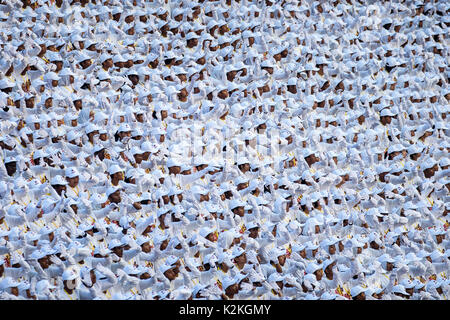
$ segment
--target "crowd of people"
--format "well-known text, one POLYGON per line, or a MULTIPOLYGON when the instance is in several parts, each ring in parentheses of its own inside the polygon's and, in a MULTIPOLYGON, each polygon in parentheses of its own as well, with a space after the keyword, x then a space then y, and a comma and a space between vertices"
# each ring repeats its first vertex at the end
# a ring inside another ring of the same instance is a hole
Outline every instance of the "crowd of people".
POLYGON ((447 300, 449 293, 449 139, 447 123, 449 99, 448 36, 450 1, 300 0, 0 0, 0 202, 0 299, 118 299, 236 299, 447 300))

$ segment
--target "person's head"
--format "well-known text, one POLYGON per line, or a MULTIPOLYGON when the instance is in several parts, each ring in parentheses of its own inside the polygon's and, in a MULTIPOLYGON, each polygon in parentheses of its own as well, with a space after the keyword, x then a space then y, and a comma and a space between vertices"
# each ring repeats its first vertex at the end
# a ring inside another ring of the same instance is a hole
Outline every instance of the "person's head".
POLYGON ((241 216, 239 217, 243 217, 245 213, 245 209, 244 206, 239 206, 232 209, 232 212, 236 215, 241 216))
MULTIPOLYGON (((100 161, 102 161, 106 158, 107 154, 106 150, 107 149, 103 148, 98 151, 96 151, 94 152, 94 156, 97 156, 100 161)), ((87 157, 85 158, 88 163, 90 163, 90 157, 87 157)))
POLYGON ((251 168, 249 163, 243 163, 245 164, 241 164, 237 167, 244 173, 245 173, 249 171, 250 171, 251 168))
POLYGON ((414 287, 410 287, 412 288, 405 288, 405 290, 408 294, 409 295, 408 298, 414 294, 414 287))
POLYGON ((324 270, 325 275, 328 280, 333 280, 333 268, 336 264, 336 262, 333 262, 327 266, 324 270))
POLYGON ((92 61, 91 59, 87 59, 85 60, 84 60, 79 63, 83 70, 84 69, 85 69, 92 65, 92 61))
POLYGON ((362 292, 357 295, 353 297, 352 295, 352 298, 354 300, 366 300, 366 297, 365 292, 362 292))
POLYGON ((113 67, 114 63, 113 65, 113 59, 111 58, 110 58, 106 59, 106 60, 102 62, 102 65, 103 69, 107 70, 112 67, 113 67))
POLYGON ((178 275, 175 271, 175 268, 177 267, 173 267, 171 268, 170 268, 164 272, 164 274, 169 281, 172 281, 176 279, 178 275))
POLYGON ((319 234, 320 232, 320 226, 319 225, 315 225, 315 234, 319 234))
POLYGON ((390 272, 391 271, 394 269, 394 264, 390 262, 386 262, 386 270, 390 272))
POLYGON ((169 204, 170 200, 170 198, 168 194, 164 194, 166 195, 162 195, 162 197, 164 205, 165 205, 169 204))
POLYGON ((93 270, 92 268, 89 273, 90 279, 93 286, 96 283, 97 279, 95 272, 94 268, 93 270))
POLYGON ((119 139, 122 141, 123 139, 127 138, 131 138, 131 131, 129 130, 125 131, 122 131, 118 132, 119 139))
POLYGON ((381 116, 380 119, 381 123, 385 126, 388 124, 391 124, 392 120, 392 117, 387 115, 383 116, 381 116))
POLYGON ((120 190, 116 190, 116 191, 112 193, 108 196, 108 200, 112 203, 118 204, 122 201, 121 197, 120 190))
POLYGON ((50 261, 48 256, 44 256, 44 257, 38 259, 38 263, 40 264, 41 268, 45 270, 46 269, 50 266, 50 261))
POLYGON ((237 283, 235 283, 230 285, 225 289, 225 293, 229 298, 233 298, 235 294, 237 294, 239 291, 239 284, 237 283))
POLYGON ((328 250, 330 255, 332 255, 336 253, 336 248, 334 244, 330 244, 332 245, 329 245, 328 250))
POLYGON ((254 238, 252 239, 256 239, 258 237, 259 233, 259 227, 254 227, 249 229, 249 237, 254 238))
POLYGON ((370 243, 370 247, 375 250, 377 250, 381 247, 380 246, 376 241, 371 241, 370 243))
POLYGON ((77 283, 77 279, 73 279, 69 280, 63 280, 63 286, 65 290, 69 293, 73 293, 72 292, 76 287, 77 283))
POLYGON ((201 194, 200 197, 200 202, 207 201, 209 201, 209 193, 205 194, 201 194))
POLYGON ((53 105, 53 98, 51 97, 47 97, 49 98, 45 99, 44 103, 44 107, 48 109, 52 107, 53 105))
POLYGON ((206 236, 206 240, 207 239, 212 242, 216 242, 218 240, 218 236, 216 232, 212 232, 210 233, 206 236))
POLYGON ((15 287, 10 287, 10 291, 12 295, 17 296, 19 296, 19 290, 17 286, 13 286, 15 287))
POLYGON ((166 218, 168 214, 169 213, 162 213, 162 214, 158 216, 158 220, 161 228, 164 229, 168 228, 168 226, 166 226, 165 221, 166 223, 166 218))
POLYGON ((35 98, 33 97, 29 97, 31 98, 25 99, 25 106, 28 108, 34 108, 35 100, 35 98))
POLYGON ((142 243, 141 246, 142 251, 146 253, 150 253, 152 248, 149 241, 142 243))
POLYGON ((238 256, 234 258, 234 262, 235 262, 239 269, 242 269, 246 263, 247 261, 246 253, 244 252, 238 256))
POLYGON ((17 168, 16 163, 18 162, 14 161, 10 161, 6 163, 5 162, 5 167, 8 175, 11 176, 13 176, 16 172, 17 168))
POLYGON ((66 177, 67 182, 70 187, 73 188, 74 188, 78 185, 79 181, 79 176, 75 176, 73 177, 66 177))
POLYGON ((323 275, 323 270, 324 269, 321 268, 317 269, 315 272, 314 270, 314 274, 316 277, 317 281, 320 281, 322 279, 323 275))
POLYGON ((181 173, 181 167, 179 166, 171 166, 173 167, 169 167, 169 174, 172 174, 176 175, 181 173))
POLYGON ((281 266, 284 266, 287 258, 286 254, 281 254, 283 255, 279 255, 278 258, 277 256, 278 262, 281 266))
POLYGON ((124 257, 123 256, 124 246, 122 245, 118 245, 120 246, 117 246, 111 249, 114 254, 115 254, 120 258, 124 257))
POLYGON ((166 249, 169 243, 169 239, 166 239, 162 241, 160 245, 159 249, 162 251, 166 249))
POLYGON ((57 194, 61 196, 63 191, 66 192, 67 190, 66 185, 60 184, 56 184, 51 186, 54 188, 57 193, 57 194))
POLYGON ((118 182, 124 180, 124 175, 122 171, 120 172, 118 172, 111 174, 111 183, 116 186, 120 183, 118 182))
POLYGON ((219 268, 224 272, 227 273, 230 268, 230 267, 227 263, 223 262, 219 263, 218 264, 219 268))
POLYGON ((306 259, 307 255, 307 253, 306 248, 303 248, 303 249, 299 251, 299 255, 304 259, 306 259))
POLYGON ((142 235, 146 236, 147 235, 154 229, 154 225, 148 225, 142 233, 142 235))

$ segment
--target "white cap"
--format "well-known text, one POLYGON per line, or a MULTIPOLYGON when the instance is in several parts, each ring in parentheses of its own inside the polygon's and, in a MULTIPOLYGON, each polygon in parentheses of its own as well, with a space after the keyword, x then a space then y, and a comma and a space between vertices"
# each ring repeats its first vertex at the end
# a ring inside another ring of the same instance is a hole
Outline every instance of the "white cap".
POLYGON ((350 294, 353 298, 354 297, 358 295, 363 292, 365 292, 369 289, 365 288, 361 287, 363 286, 358 285, 356 286, 352 288, 351 287, 350 294))
POLYGON ((106 192, 106 196, 109 197, 109 195, 110 195, 119 190, 121 189, 118 187, 111 186, 110 188, 109 186, 106 192))
POLYGON ((67 185, 67 181, 61 176, 59 175, 57 175, 51 179, 50 182, 51 185, 67 185))
POLYGON ((161 268, 159 268, 161 273, 163 273, 172 268, 173 268, 173 266, 165 263, 164 264, 159 267, 161 268))
POLYGON ((397 284, 399 285, 395 285, 392 289, 392 292, 395 293, 400 293, 404 295, 409 295, 406 291, 404 286, 400 284, 397 284))
POLYGON ((226 289, 230 286, 236 283, 237 283, 237 281, 236 277, 233 277, 227 276, 223 278, 221 282, 222 283, 222 287, 224 290, 226 289))
POLYGON ((306 272, 312 274, 310 273, 314 273, 317 270, 321 269, 323 266, 322 264, 318 264, 314 262, 311 262, 310 264, 309 262, 306 268, 306 272))
POLYGON ((78 274, 74 268, 69 268, 64 271, 62 275, 62 280, 73 280, 77 278, 78 276, 78 274))
POLYGON ((67 168, 65 171, 65 176, 69 178, 73 178, 78 176, 80 175, 78 171, 75 167, 71 167, 73 168, 67 168))
POLYGON ((136 242, 139 246, 147 242, 151 241, 151 238, 149 237, 143 236, 139 236, 136 240, 136 242))
POLYGON ((246 203, 242 201, 237 199, 234 199, 230 201, 229 207, 232 211, 234 208, 241 207, 245 207, 246 205, 246 203))
POLYGON ((36 283, 36 291, 38 294, 41 293, 45 292, 48 289, 55 289, 56 287, 52 285, 51 284, 48 280, 44 279, 39 281, 36 283))
POLYGON ((239 246, 235 246, 232 252, 231 257, 233 259, 243 254, 244 252, 245 254, 245 250, 241 247, 239 246))
POLYGON ((113 164, 109 169, 108 172, 110 175, 120 172, 121 172, 125 171, 121 169, 117 164, 113 164))

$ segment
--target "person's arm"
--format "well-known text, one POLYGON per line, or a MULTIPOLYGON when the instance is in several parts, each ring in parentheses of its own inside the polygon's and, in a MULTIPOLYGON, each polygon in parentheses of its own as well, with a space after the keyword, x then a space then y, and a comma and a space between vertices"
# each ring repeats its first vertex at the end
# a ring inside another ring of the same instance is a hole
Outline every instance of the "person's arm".
POLYGON ((104 208, 97 210, 93 210, 92 212, 95 217, 99 220, 99 219, 103 219, 105 217, 115 208, 117 208, 117 205, 113 203, 110 204, 104 208))
POLYGON ((0 294, 0 300, 20 300, 19 297, 16 296, 9 293, 5 291, 1 293, 0 294))
POLYGON ((106 281, 113 286, 117 284, 118 280, 117 281, 117 276, 108 268, 104 267, 104 266, 100 264, 98 265, 97 265, 96 269, 106 276, 106 281))
POLYGON ((38 262, 39 261, 32 259, 34 260, 29 260, 31 265, 39 277, 39 278, 43 279, 47 279, 48 277, 44 270, 43 270, 41 266, 38 262))
POLYGON ((141 280, 139 282, 138 287, 140 291, 142 291, 153 286, 156 282, 154 277, 150 277, 152 278, 141 280))
POLYGON ((123 252, 123 258, 127 261, 131 260, 133 258, 138 255, 142 251, 141 247, 137 246, 135 247, 130 249, 123 252))
POLYGON ((449 269, 450 271, 450 264, 447 259, 444 263, 433 263, 434 268, 435 272, 435 274, 439 274, 443 272, 448 272, 449 269))
MULTIPOLYGON (((52 265, 48 268, 45 270, 49 278, 56 278, 61 276, 64 271, 64 265, 62 264, 58 265, 52 265)), ((53 257, 49 258, 52 260, 53 257)))
POLYGON ((128 275, 122 269, 118 269, 117 271, 118 277, 119 277, 118 282, 124 290, 128 290, 139 285, 139 279, 128 275))

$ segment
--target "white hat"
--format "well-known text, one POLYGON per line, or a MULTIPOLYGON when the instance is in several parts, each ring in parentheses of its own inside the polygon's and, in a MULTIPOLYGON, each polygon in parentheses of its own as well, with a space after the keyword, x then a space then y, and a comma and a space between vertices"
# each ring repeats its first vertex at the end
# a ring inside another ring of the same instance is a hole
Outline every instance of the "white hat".
POLYGON ((269 276, 268 281, 269 283, 273 282, 282 281, 285 279, 285 276, 283 276, 277 272, 274 272, 269 276))
POLYGON ((182 164, 181 159, 178 159, 178 157, 170 157, 167 161, 166 166, 167 164, 167 167, 181 166, 182 164))
POLYGON ((231 257, 233 259, 243 254, 244 252, 245 254, 245 250, 241 247, 239 246, 235 246, 232 252, 231 257))
POLYGON ((409 295, 409 293, 407 293, 404 286, 400 284, 397 285, 396 285, 392 288, 392 292, 395 293, 400 293, 404 295, 409 295))
POLYGON ((306 268, 306 272, 312 274, 310 273, 314 273, 317 270, 321 269, 323 266, 322 264, 318 264, 314 262, 310 262, 310 264, 309 262, 306 268))
POLYGON ((78 176, 80 175, 78 171, 75 167, 70 167, 72 168, 67 168, 65 171, 65 176, 69 178, 73 178, 78 176))
POLYGON ((215 230, 214 228, 204 227, 202 228, 201 228, 199 232, 200 236, 204 237, 205 239, 211 232, 212 234, 215 230))
POLYGON ((395 261, 395 260, 391 258, 388 254, 384 254, 380 256, 377 260, 381 263, 385 262, 394 263, 395 261))
POLYGON ((328 292, 324 292, 321 296, 320 299, 323 300, 335 300, 337 297, 337 295, 333 293, 328 292))
POLYGON ((149 237, 143 236, 139 236, 136 240, 136 242, 139 246, 143 244, 151 241, 151 238, 149 237))
POLYGON ((50 184, 53 185, 67 185, 67 181, 61 176, 59 175, 57 175, 51 179, 50 184))
POLYGON ((106 192, 106 196, 108 197, 112 194, 121 189, 118 187, 111 186, 109 187, 108 188, 106 192))
POLYGON ((194 195, 195 194, 205 195, 209 193, 208 189, 202 187, 198 185, 197 185, 193 187, 192 186, 191 191, 194 195))
POLYGON ((242 201, 237 199, 233 199, 232 201, 231 199, 229 206, 230 210, 232 210, 238 207, 245 207, 246 205, 246 203, 242 201))
POLYGON ((19 282, 15 280, 10 277, 5 277, 0 283, 0 288, 3 290, 14 287, 18 287, 20 283, 21 282, 19 282))
POLYGON ((393 112, 392 111, 390 108, 385 108, 381 111, 380 116, 394 116, 397 115, 393 112))
POLYGON ((127 123, 121 123, 121 125, 119 127, 117 132, 125 132, 132 131, 132 130, 129 124, 127 123))
POLYGON ((46 279, 44 279, 37 282, 35 288, 37 293, 43 293, 48 289, 54 289, 57 287, 53 285, 46 279))
POLYGON ((64 271, 62 275, 62 280, 73 280, 77 278, 78 276, 78 274, 74 268, 69 268, 64 271))
POLYGON ((173 266, 169 264, 164 263, 164 264, 161 265, 159 269, 161 273, 163 273, 172 268, 173 268, 173 266))
POLYGON ((160 208, 158 208, 157 213, 157 217, 159 217, 164 214, 170 211, 170 208, 166 207, 168 206, 164 206, 160 208))
POLYGON ((141 154, 143 154, 143 151, 137 146, 133 146, 130 151, 132 155, 141 154))
POLYGON ((351 296, 354 297, 358 295, 363 292, 365 292, 369 289, 365 288, 361 287, 363 286, 358 285, 356 286, 351 288, 350 293, 351 296))
POLYGON ((429 157, 429 158, 422 162, 421 165, 421 169, 425 170, 426 169, 432 168, 433 166, 437 164, 436 160, 432 159, 434 158, 429 157))
POLYGON ((227 276, 223 278, 221 282, 222 283, 222 287, 224 290, 228 288, 230 286, 236 283, 237 283, 237 281, 236 277, 233 277, 227 276))
POLYGON ((42 250, 34 250, 30 256, 32 259, 36 259, 37 260, 42 258, 46 256, 47 254, 44 250, 40 249, 42 250))
POLYGON ((112 175, 119 172, 123 172, 124 170, 120 168, 117 164, 113 164, 109 169, 108 172, 111 176, 112 175))

